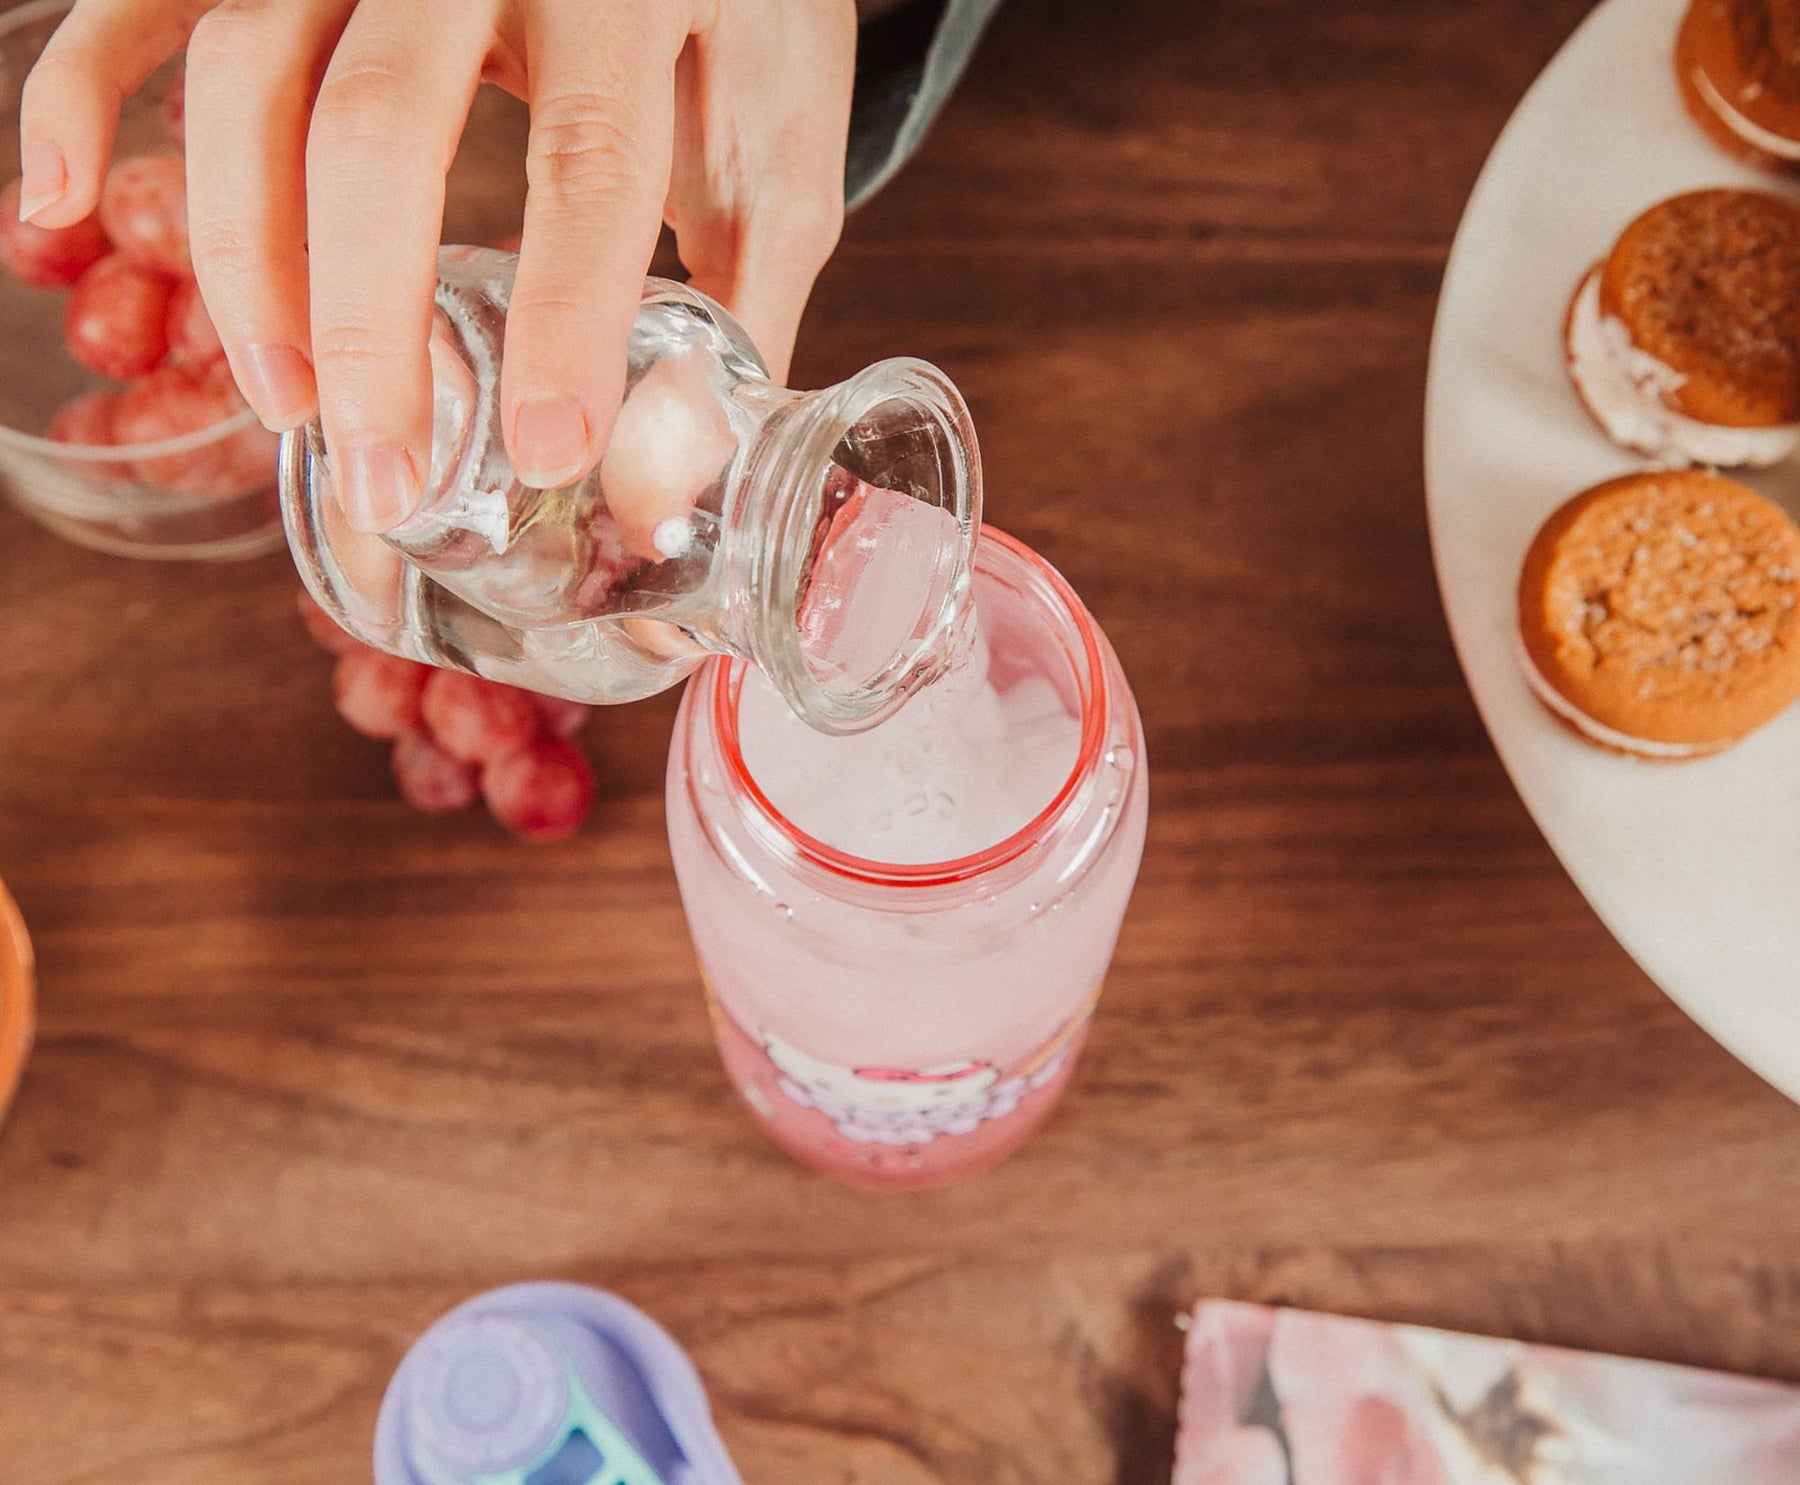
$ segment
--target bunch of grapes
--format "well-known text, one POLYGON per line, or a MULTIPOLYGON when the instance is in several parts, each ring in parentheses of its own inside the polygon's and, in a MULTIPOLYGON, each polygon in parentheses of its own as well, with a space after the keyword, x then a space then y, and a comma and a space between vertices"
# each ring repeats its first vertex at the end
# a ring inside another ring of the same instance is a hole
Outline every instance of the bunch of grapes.
POLYGON ((457 672, 440 670, 370 649, 347 634, 304 593, 300 595, 301 618, 317 643, 336 658, 334 692, 337 712, 356 732, 393 743, 392 768, 401 796, 415 808, 431 814, 465 810, 480 797, 500 825, 527 841, 550 842, 569 838, 585 819, 595 795, 596 779, 587 758, 569 741, 587 721, 589 707, 457 672))
MULTIPOLYGON (((18 221, 20 184, 16 179, 0 191, 0 264, 28 285, 69 292, 62 324, 69 354, 86 369, 126 386, 75 396, 54 414, 45 433, 56 441, 100 447, 158 442, 201 431, 243 410, 246 405, 233 382, 220 341, 194 283, 189 247, 184 163, 180 155, 166 152, 121 158, 108 173, 96 213, 75 225, 52 229, 18 221)), ((275 437, 258 425, 185 452, 101 467, 103 473, 184 494, 228 496, 256 488, 273 474, 275 437)), ((179 143, 179 111, 164 116, 179 143)))

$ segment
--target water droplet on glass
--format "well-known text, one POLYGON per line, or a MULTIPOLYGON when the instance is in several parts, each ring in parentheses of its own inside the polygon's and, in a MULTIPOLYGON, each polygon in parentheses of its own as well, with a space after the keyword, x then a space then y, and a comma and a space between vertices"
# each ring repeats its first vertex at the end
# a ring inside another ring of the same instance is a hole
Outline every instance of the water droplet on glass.
POLYGON ((1105 760, 1108 765, 1122 772, 1128 771, 1135 765, 1135 753, 1130 747, 1115 746, 1108 749, 1105 755, 1105 760))
POLYGON ((904 804, 904 808, 907 815, 916 817, 925 813, 929 807, 929 800, 924 791, 917 791, 908 796, 904 804))
POLYGON ((776 910, 783 918, 791 921, 794 915, 794 911, 791 906, 783 902, 776 902, 774 905, 776 910))

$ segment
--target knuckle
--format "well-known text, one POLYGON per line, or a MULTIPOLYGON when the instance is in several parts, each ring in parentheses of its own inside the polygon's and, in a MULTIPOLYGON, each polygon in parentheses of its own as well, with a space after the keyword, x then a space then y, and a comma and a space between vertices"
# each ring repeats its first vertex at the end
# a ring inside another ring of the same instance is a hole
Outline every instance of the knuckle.
POLYGON ((400 341, 391 328, 366 318, 335 318, 317 327, 313 336, 315 358, 321 366, 330 364, 339 376, 377 373, 407 360, 400 341))
POLYGON ((532 322, 537 321, 557 327, 570 325, 573 316, 585 316, 591 309, 591 302, 566 286, 555 284, 523 285, 513 294, 508 310, 509 325, 523 322, 529 327, 525 333, 529 339, 533 333, 541 333, 532 322))
POLYGON ((260 239, 248 229, 243 216, 237 213, 190 210, 189 234, 197 266, 216 282, 239 278, 247 274, 264 249, 260 239))
POLYGON ((269 11, 265 0, 222 0, 198 19, 187 43, 187 67, 199 75, 216 75, 227 70, 240 68, 258 58, 267 39, 269 11))
POLYGON ((62 114, 69 100, 99 92, 122 99, 122 91, 116 83, 110 84, 95 55, 72 43, 57 44, 55 38, 33 65, 23 85, 21 107, 27 115, 62 114))
POLYGON ((527 161, 528 185, 579 201, 612 198, 635 191, 640 187, 631 132, 621 122, 618 101, 602 92, 568 92, 552 94, 533 105, 527 161))
POLYGON ((744 232, 745 238, 758 239, 785 256, 806 260, 809 267, 818 268, 828 260, 840 240, 845 217, 841 190, 800 189, 773 182, 759 196, 744 232))
POLYGON ((349 57, 335 59, 320 86, 314 105, 309 144, 328 149, 355 149, 371 143, 393 143, 397 123, 411 112, 411 69, 401 49, 369 45, 349 57))

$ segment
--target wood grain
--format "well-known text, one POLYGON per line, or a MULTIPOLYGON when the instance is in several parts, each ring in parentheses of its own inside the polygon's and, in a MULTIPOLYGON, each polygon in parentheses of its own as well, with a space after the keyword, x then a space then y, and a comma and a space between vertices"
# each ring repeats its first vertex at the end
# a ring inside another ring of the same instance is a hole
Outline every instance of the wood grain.
POLYGON ((1167 1481, 1178 1348, 1171 1317, 1202 1294, 1278 1300, 1800 1377, 1800 1115, 1682 1018, 1606 936, 1537 835, 1486 744, 1445 638, 1424 536, 1419 446, 1426 348, 1437 282, 1463 199, 1507 111, 1583 10, 1582 0, 1044 0, 1007 6, 921 157, 853 223, 816 296, 796 374, 815 385, 898 351, 940 361, 972 398, 985 447, 992 516, 1062 565, 1111 633, 1142 700, 1156 777, 1150 851, 1087 1060, 1057 1118, 1018 1160, 960 1190, 897 1198, 840 1189, 784 1162, 737 1109, 717 1070, 666 855, 659 791, 673 699, 608 712, 589 738, 604 784, 593 825, 569 846, 531 850, 477 820, 417 818, 395 800, 382 753, 339 725, 280 560, 221 570, 133 565, 79 551, 0 511, 0 867, 33 927, 42 966, 41 1042, 0 1140, 0 1478, 23 1485, 334 1485, 365 1478, 372 1418, 393 1362, 435 1313, 481 1287, 558 1275, 610 1286, 656 1312, 695 1353, 750 1485, 1049 1485, 1167 1481))

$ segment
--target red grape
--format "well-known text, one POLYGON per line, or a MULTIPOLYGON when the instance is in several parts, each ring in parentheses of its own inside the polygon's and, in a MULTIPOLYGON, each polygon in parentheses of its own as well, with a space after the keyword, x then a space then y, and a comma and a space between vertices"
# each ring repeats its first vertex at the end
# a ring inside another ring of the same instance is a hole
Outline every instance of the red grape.
POLYGON ((434 671, 426 684, 422 707, 424 720, 437 741, 453 756, 474 763, 486 763, 523 748, 540 732, 540 715, 531 695, 519 689, 460 672, 434 671))
POLYGON ((181 71, 173 80, 162 102, 162 121, 166 134, 179 149, 185 145, 185 71, 181 71))
POLYGON ((118 394, 104 391, 79 395, 66 401, 53 415, 46 430, 46 437, 55 441, 90 447, 103 447, 113 445, 118 394))
POLYGON ((337 623, 303 588, 297 595, 297 606, 302 623, 315 643, 329 655, 342 656, 354 649, 363 648, 360 641, 337 623))
POLYGON ((413 809, 432 814, 459 811, 473 804, 478 794, 477 774, 474 765, 454 758, 424 733, 413 731, 401 735, 395 742, 392 758, 392 771, 402 797, 413 809))
MULTIPOLYGON (((114 428, 120 445, 156 442, 198 432, 242 410, 232 387, 202 370, 172 365, 159 368, 136 382, 122 394, 114 428)), ((243 469, 230 440, 214 440, 185 451, 139 460, 135 470, 142 481, 177 493, 227 495, 246 489, 243 469)))
MULTIPOLYGON (((280 437, 258 422, 254 421, 223 441, 220 447, 220 474, 217 488, 230 493, 246 492, 270 486, 275 482, 280 437)), ((205 365, 201 373, 212 384, 220 403, 234 413, 245 410, 246 406, 224 359, 205 365)))
MULTIPOLYGON (((164 366, 137 381, 123 394, 116 424, 117 441, 122 444, 154 442, 200 432, 246 411, 223 361, 204 367, 164 366)), ((273 482, 278 437, 252 421, 243 428, 185 451, 137 461, 138 478, 174 492, 223 497, 257 490, 273 482)))
POLYGON ((97 216, 91 215, 75 225, 59 228, 47 228, 19 220, 20 181, 16 178, 0 190, 0 264, 25 283, 44 288, 66 288, 72 286, 85 271, 109 252, 109 242, 97 216))
POLYGON ((190 277, 192 273, 188 234, 184 160, 177 154, 130 156, 115 163, 105 181, 99 205, 99 219, 117 250, 135 261, 177 277, 190 277))
POLYGON ((429 673, 427 666, 360 646, 338 657, 333 680, 336 710, 353 729, 369 737, 392 740, 421 726, 420 700, 429 673))
MULTIPOLYGON (((86 447, 105 447, 116 443, 116 420, 119 397, 116 393, 99 391, 80 395, 66 401, 53 415, 44 435, 54 441, 86 447)), ((127 479, 131 477, 130 466, 114 461, 82 461, 81 469, 100 478, 127 479)))
POLYGON ((585 525, 590 540, 586 550, 586 568, 576 585, 573 599, 586 615, 609 612, 615 605, 617 593, 635 572, 645 564, 628 549, 618 522, 604 505, 597 505, 585 525))
POLYGON ((222 359, 225 354, 221 341, 195 283, 184 280, 175 287, 169 301, 166 324, 169 359, 173 361, 194 365, 207 365, 222 359))
POLYGON ((587 723, 592 709, 587 705, 559 697, 533 694, 532 700, 547 730, 557 736, 567 738, 575 736, 587 723))
POLYGON ((102 375, 125 380, 150 371, 164 359, 168 348, 167 328, 168 308, 174 285, 172 280, 113 253, 91 266, 77 283, 65 309, 63 330, 68 349, 78 363, 102 375))
POLYGON ((222 463, 216 488, 222 494, 246 493, 273 486, 277 477, 279 437, 258 423, 253 423, 224 440, 221 451, 222 463))
POLYGON ((578 829, 590 808, 596 789, 596 778, 586 758, 569 742, 553 736, 541 736, 527 747, 486 764, 481 771, 481 791, 494 818, 510 832, 532 842, 550 842, 567 838, 578 829))

